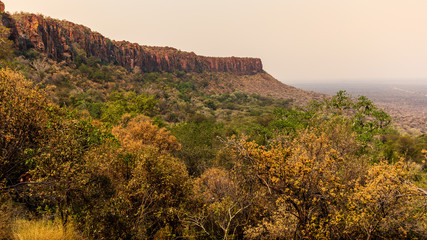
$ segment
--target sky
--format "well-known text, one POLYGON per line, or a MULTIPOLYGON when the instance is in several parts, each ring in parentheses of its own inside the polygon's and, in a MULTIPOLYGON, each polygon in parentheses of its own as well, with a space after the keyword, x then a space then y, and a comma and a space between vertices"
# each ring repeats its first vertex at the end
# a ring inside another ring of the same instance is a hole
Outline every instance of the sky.
POLYGON ((381 83, 386 82, 427 84, 427 0, 421 0, 119 0, 2 0, 6 6, 6 10, 12 13, 20 11, 38 13, 55 18, 68 20, 88 27, 114 40, 125 40, 151 46, 168 46, 206 56, 216 56, 257 57, 262 59, 264 70, 283 82, 293 84, 315 82, 346 82, 356 81, 381 83))

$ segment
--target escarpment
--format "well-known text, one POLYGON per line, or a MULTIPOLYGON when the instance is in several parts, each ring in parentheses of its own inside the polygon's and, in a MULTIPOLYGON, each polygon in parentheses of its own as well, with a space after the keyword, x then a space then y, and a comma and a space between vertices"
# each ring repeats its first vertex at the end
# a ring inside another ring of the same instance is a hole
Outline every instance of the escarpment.
POLYGON ((189 72, 201 72, 205 71, 214 72, 230 72, 241 75, 249 75, 263 72, 262 64, 261 60, 257 58, 217 57, 206 57, 168 47, 150 47, 124 41, 114 41, 107 38, 96 32, 92 31, 87 27, 66 21, 62 21, 34 14, 18 14, 10 15, 3 11, 2 16, 2 22, 4 26, 11 29, 11 40, 15 41, 15 46, 21 50, 25 50, 34 49, 45 54, 48 57, 60 61, 71 61, 76 58, 79 54, 85 53, 89 56, 94 56, 105 62, 118 64, 130 69, 138 67, 145 71, 164 71, 171 72, 178 70, 189 72))

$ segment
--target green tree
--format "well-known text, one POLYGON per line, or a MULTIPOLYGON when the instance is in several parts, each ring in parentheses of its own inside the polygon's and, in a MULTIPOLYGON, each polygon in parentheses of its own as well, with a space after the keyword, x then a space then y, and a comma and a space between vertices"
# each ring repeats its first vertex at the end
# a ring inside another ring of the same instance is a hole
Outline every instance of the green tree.
POLYGON ((177 157, 183 160, 187 167, 190 174, 191 175, 199 176, 206 169, 213 166, 216 154, 219 149, 221 144, 217 138, 217 136, 221 134, 222 129, 222 125, 218 124, 211 120, 204 118, 199 121, 192 121, 175 125, 171 130, 173 135, 176 136, 182 147, 180 151, 176 153, 177 157))
POLYGON ((8 28, 1 26, 0 29, 0 59, 7 60, 11 57, 12 57, 13 52, 12 48, 13 44, 13 41, 11 41, 8 39, 10 34, 10 30, 8 28))

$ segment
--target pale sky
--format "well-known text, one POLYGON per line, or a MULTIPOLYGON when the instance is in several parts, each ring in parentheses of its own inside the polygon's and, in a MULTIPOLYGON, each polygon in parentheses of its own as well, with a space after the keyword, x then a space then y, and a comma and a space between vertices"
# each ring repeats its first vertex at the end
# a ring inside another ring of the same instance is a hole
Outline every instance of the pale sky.
POLYGON ((3 0, 9 12, 21 11, 37 13, 82 24, 114 40, 125 40, 151 46, 169 46, 207 56, 224 56, 257 57, 262 59, 265 70, 284 83, 298 83, 320 81, 332 82, 337 81, 401 81, 427 84, 427 0, 188 0, 39 0, 3 0))

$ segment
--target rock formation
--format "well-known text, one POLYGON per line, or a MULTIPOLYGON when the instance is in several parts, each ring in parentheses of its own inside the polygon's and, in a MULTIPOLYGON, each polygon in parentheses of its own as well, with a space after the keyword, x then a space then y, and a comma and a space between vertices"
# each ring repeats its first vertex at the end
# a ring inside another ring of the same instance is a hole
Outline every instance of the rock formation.
POLYGON ((0 1, 0 13, 4 13, 5 9, 5 7, 4 3, 0 1))
MULTIPOLYGON (((92 31, 87 27, 66 21, 62 21, 33 14, 18 14, 10 16, 8 13, 2 13, 2 24, 11 29, 11 40, 14 40, 16 47, 22 50, 28 50, 33 48, 47 55, 47 57, 60 61, 71 61, 84 51, 89 56, 94 56, 105 62, 118 64, 127 68, 131 69, 137 66, 145 71, 163 71, 172 72, 176 70, 180 70, 188 72, 201 72, 205 71, 216 72, 230 72, 241 75, 247 75, 263 72, 261 60, 256 58, 245 58, 229 57, 223 58, 199 56, 194 53, 180 51, 174 48, 166 47, 150 47, 124 41, 113 41, 96 32, 92 31)), ((0 4, 0 8, 5 6, 0 4)))

